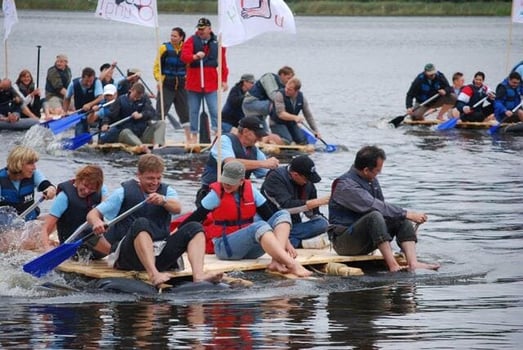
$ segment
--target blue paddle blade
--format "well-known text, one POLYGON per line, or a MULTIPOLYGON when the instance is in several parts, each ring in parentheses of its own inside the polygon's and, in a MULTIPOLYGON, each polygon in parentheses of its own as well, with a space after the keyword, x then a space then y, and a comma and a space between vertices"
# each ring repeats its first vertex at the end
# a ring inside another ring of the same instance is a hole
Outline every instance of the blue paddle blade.
POLYGON ((75 113, 61 118, 56 120, 52 120, 41 124, 50 129, 55 135, 66 130, 75 125, 84 117, 85 113, 81 112, 82 113, 75 113))
POLYGON ((312 144, 314 145, 317 141, 317 139, 314 134, 310 131, 304 128, 302 128, 302 130, 305 136, 307 143, 308 144, 312 144))
POLYGON ((338 148, 334 145, 330 144, 326 144, 326 151, 330 153, 333 152, 335 152, 337 149, 338 148))
POLYGON ((40 277, 48 273, 53 270, 63 262, 73 256, 77 251, 80 246, 84 241, 81 239, 77 241, 72 243, 65 243, 42 255, 34 259, 23 265, 23 270, 28 273, 36 277, 40 277))
POLYGON ((501 127, 501 123, 494 125, 489 128, 488 130, 488 134, 491 135, 495 134, 501 127))
POLYGON ((92 134, 88 133, 84 133, 75 137, 63 140, 62 143, 62 149, 67 150, 75 150, 80 147, 90 142, 93 136, 92 134))
POLYGON ((441 131, 444 130, 448 130, 454 128, 457 124, 459 120, 459 118, 451 118, 446 121, 438 125, 436 129, 441 131))

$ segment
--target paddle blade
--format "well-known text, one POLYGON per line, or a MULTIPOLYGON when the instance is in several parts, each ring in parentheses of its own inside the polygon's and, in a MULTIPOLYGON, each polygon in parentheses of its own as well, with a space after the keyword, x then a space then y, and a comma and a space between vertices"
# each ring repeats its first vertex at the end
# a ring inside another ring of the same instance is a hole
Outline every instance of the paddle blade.
POLYGON ((63 141, 62 142, 62 148, 65 150, 75 150, 80 147, 90 142, 92 138, 93 135, 89 133, 84 133, 75 137, 67 139, 63 141))
POLYGON ((494 125, 489 128, 488 130, 488 134, 491 135, 495 134, 501 127, 501 123, 494 125))
POLYGON ((436 129, 440 131, 447 130, 454 128, 457 124, 459 120, 459 118, 451 118, 446 121, 438 125, 436 129))
POLYGON ((393 119, 390 121, 388 122, 391 124, 396 128, 403 122, 407 115, 401 115, 403 116, 398 116, 393 119))
POLYGON ((204 111, 200 114, 199 125, 199 142, 202 143, 210 143, 211 141, 211 136, 209 122, 209 118, 206 112, 204 111))
POLYGON ((68 116, 66 116, 56 120, 52 120, 42 124, 44 126, 48 127, 55 135, 60 133, 64 131, 77 124, 84 117, 84 113, 75 113, 68 116))
POLYGON ((23 270, 28 273, 36 277, 40 277, 48 273, 53 270, 63 262, 73 256, 77 251, 83 240, 79 240, 72 243, 65 243, 42 255, 30 261, 23 265, 23 270))
POLYGON ((331 144, 325 144, 326 148, 326 151, 329 153, 334 152, 338 149, 337 148, 335 145, 331 144))

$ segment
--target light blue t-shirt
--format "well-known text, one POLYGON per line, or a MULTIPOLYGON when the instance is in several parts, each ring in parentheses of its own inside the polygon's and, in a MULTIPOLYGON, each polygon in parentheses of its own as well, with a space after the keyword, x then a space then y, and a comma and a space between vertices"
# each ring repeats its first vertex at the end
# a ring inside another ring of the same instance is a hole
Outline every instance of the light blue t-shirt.
MULTIPOLYGON (((34 178, 35 188, 39 188, 38 187, 44 180, 48 180, 47 179, 43 173, 37 169, 38 170, 35 170, 33 174, 34 178)), ((16 189, 18 192, 19 190, 21 181, 19 180, 11 180, 11 182, 16 189)), ((0 194, 1 192, 1 185, 0 187, 0 194)))
MULTIPOLYGON (((221 201, 216 192, 212 190, 202 199, 201 204, 204 208, 211 211, 218 207, 221 201)), ((254 198, 256 207, 260 207, 262 205, 266 202, 266 198, 262 195, 258 189, 254 187, 252 183, 251 184, 254 198)), ((236 201, 238 204, 240 199, 239 197, 239 193, 235 191, 234 196, 236 201)))
MULTIPOLYGON (((61 218, 61 217, 68 207, 68 198, 64 191, 61 191, 56 197, 50 209, 49 214, 57 218, 61 218)), ((108 195, 108 191, 107 186, 103 185, 101 190, 102 194, 102 198, 106 197, 108 195)))
MULTIPOLYGON (((121 208, 123 202, 124 196, 124 187, 120 187, 112 192, 109 197, 105 201, 101 203, 96 207, 99 211, 106 219, 111 220, 115 218, 118 214, 121 208)), ((178 199, 178 195, 174 188, 168 185, 166 193, 166 199, 178 199)))
MULTIPOLYGON (((222 159, 232 158, 236 158, 233 148, 231 140, 228 136, 222 135, 220 139, 221 147, 221 155, 222 159)), ((253 171, 254 176, 257 178, 263 178, 267 173, 269 169, 263 168, 258 168, 253 171)), ((211 149, 211 153, 214 158, 218 160, 218 142, 211 149)), ((257 160, 266 160, 266 155, 256 147, 257 156, 257 160)))

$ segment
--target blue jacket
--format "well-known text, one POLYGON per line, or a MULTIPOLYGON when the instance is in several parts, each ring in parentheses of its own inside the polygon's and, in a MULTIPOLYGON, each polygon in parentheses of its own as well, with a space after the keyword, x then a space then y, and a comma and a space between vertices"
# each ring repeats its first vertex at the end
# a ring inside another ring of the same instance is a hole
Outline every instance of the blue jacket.
MULTIPOLYGON (((34 177, 23 179, 20 181, 19 190, 15 187, 9 178, 7 168, 0 170, 0 185, 1 189, 0 198, 0 206, 10 206, 16 208, 18 215, 31 206, 34 202, 34 194, 35 184, 34 177)), ((37 208, 27 215, 25 219, 27 221, 36 219, 39 214, 39 208, 37 208)))

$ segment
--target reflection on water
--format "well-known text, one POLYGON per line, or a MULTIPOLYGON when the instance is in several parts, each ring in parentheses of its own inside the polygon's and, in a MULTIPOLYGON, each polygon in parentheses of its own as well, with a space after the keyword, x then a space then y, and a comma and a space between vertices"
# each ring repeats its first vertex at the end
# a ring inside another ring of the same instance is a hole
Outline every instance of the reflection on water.
MULTIPOLYGON (((522 302, 523 198, 522 163, 523 137, 499 133, 492 137, 483 130, 449 130, 441 133, 430 128, 403 126, 394 130, 385 122, 404 112, 405 93, 412 79, 426 62, 432 62, 449 77, 456 71, 464 71, 467 82, 478 69, 486 72, 489 86, 494 86, 505 76, 506 18, 367 18, 297 17, 298 34, 294 37, 266 35, 229 49, 230 85, 247 71, 258 76, 288 63, 297 71, 326 143, 346 145, 348 149, 333 153, 317 152, 311 155, 323 180, 318 185, 319 194, 329 193, 331 182, 350 167, 356 150, 364 144, 379 144, 388 154, 380 179, 386 198, 409 209, 427 211, 430 220, 419 229, 418 251, 421 259, 442 263, 440 272, 391 275, 379 269, 359 278, 320 277, 314 281, 281 281, 262 273, 241 277, 254 279, 255 286, 247 289, 168 295, 146 298, 125 294, 108 294, 88 289, 82 292, 51 291, 42 287, 44 282, 73 283, 57 273, 38 280, 21 271, 20 266, 34 256, 14 251, 0 256, 0 347, 7 348, 322 348, 327 349, 518 348, 523 341, 522 302), (463 48, 459 55, 454 54, 456 46, 463 48)), ((147 83, 153 83, 151 66, 155 53, 153 34, 141 27, 96 19, 88 13, 19 12, 20 22, 30 20, 33 25, 15 29, 10 37, 11 71, 35 66, 35 46, 42 45, 42 71, 52 64, 56 52, 67 52, 75 77, 84 66, 98 67, 103 62, 117 59, 121 67, 141 67, 147 83), (83 43, 98 42, 101 36, 108 41, 94 46, 83 43)), ((56 183, 72 178, 77 168, 86 163, 99 163, 104 169, 106 183, 111 191, 136 173, 136 157, 123 152, 105 154, 86 148, 73 152, 60 151, 52 135, 42 130, 19 133, 1 131, 0 159, 5 159, 11 146, 19 142, 35 147, 42 155, 37 165, 56 183)), ((198 154, 163 154, 166 164, 165 181, 176 188, 185 211, 191 211, 206 157, 198 154)), ((160 15, 160 40, 166 40, 172 26, 181 25, 190 34, 197 15, 160 15)), ((512 46, 512 62, 523 56, 523 45, 512 46)), ((168 139, 178 142, 183 138, 183 133, 168 128, 168 139)), ((522 31, 514 31, 514 42, 523 42, 522 31)), ((279 154, 282 165, 288 162, 292 154, 279 154)), ((44 213, 51 204, 45 201, 41 207, 44 213)))

